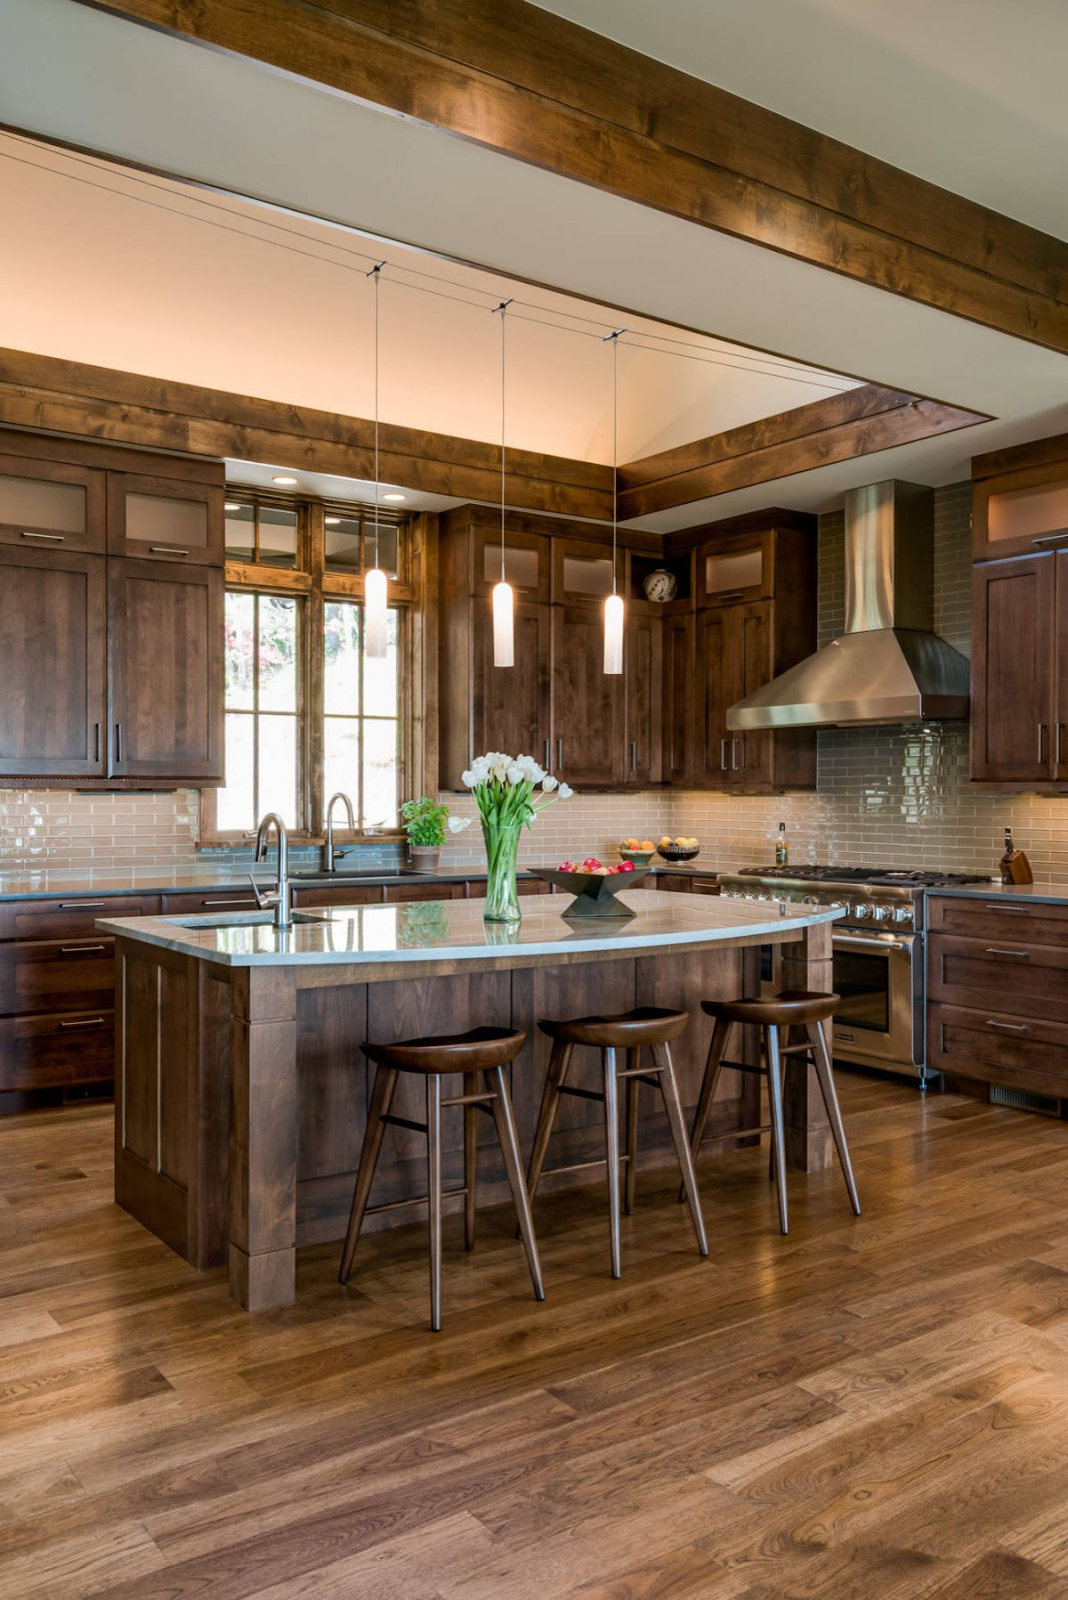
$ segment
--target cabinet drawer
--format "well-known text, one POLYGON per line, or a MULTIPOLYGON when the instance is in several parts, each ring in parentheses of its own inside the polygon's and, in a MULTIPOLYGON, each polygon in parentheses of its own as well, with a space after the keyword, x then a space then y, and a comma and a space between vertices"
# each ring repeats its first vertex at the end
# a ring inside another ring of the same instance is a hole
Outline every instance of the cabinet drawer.
POLYGON ((981 1011, 993 1001, 999 1013, 1068 1024, 1068 949, 1009 941, 987 941, 936 934, 929 937, 928 988, 930 1000, 981 1011))
POLYGON ((931 934, 941 933, 985 940, 989 943, 1014 947, 1036 944, 1068 948, 1068 905, 1055 905, 996 899, 989 900, 929 896, 927 901, 928 929, 931 934))
POLYGON ((95 1006, 112 1007, 114 991, 114 939, 99 937, 70 942, 56 941, 0 944, 0 1012, 10 1014, 80 1010, 95 1006))
POLYGON ((438 901, 465 897, 465 885, 461 882, 435 882, 393 883, 385 886, 384 897, 387 902, 438 901))
POLYGON ((932 1069, 1057 1097, 1068 1095, 1068 1025, 1049 1022, 1029 1021, 987 1010, 972 1011, 935 1003, 928 1006, 928 1064, 932 1069))
POLYGON ((90 937, 95 931, 95 922, 101 918, 122 918, 158 914, 159 898, 154 896, 105 896, 107 897, 63 900, 35 900, 0 902, 0 940, 64 940, 90 937))
POLYGON ((107 1081, 114 1077, 114 1041, 113 1008, 103 1008, 83 1014, 54 1015, 0 1019, 0 1091, 44 1089, 107 1081))
POLYGON ((381 885, 362 885, 313 887, 294 890, 293 905, 299 908, 304 908, 353 906, 382 903, 383 889, 381 885))
MULTIPOLYGON (((179 914, 186 915, 205 914, 214 910, 256 910, 258 904, 254 893, 250 887, 246 889, 168 893, 163 896, 163 915, 179 914)), ((274 886, 266 882, 263 889, 269 890, 274 886)))
MULTIPOLYGON (((549 893, 552 886, 541 879, 517 879, 518 895, 539 895, 549 893)), ((470 892, 472 897, 484 898, 486 891, 486 880, 471 881, 470 892)))

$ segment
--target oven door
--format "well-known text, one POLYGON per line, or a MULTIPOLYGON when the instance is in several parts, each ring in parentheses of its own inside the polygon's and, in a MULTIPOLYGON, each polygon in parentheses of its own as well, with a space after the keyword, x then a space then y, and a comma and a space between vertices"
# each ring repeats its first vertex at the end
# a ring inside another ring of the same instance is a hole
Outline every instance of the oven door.
POLYGON ((924 1059, 922 935, 918 934, 882 934, 835 930, 832 936, 834 990, 841 998, 833 1020, 833 1051, 835 1058, 907 1072, 922 1072, 924 1059))

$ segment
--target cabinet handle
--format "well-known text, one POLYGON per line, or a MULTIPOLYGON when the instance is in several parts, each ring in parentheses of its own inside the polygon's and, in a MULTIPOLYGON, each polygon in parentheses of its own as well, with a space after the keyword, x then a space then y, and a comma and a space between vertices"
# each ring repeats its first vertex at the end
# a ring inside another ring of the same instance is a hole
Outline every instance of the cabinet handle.
POLYGON ((92 902, 83 900, 78 902, 65 903, 61 902, 59 908, 60 909, 83 910, 103 908, 105 902, 101 901, 92 902))
POLYGON ((69 1030, 82 1028, 86 1028, 104 1025, 105 1018, 101 1016, 96 1018, 77 1021, 63 1021, 59 1023, 59 1030, 69 1030))
POLYGON ((1027 950, 1020 950, 996 947, 985 947, 984 953, 993 954, 1006 957, 1012 957, 1026 960, 1029 959, 1030 952, 1027 950))
POLYGON ((1063 762, 1063 740, 1065 725, 1062 721, 1056 724, 1056 763, 1059 767, 1063 762))
POLYGON ((24 538, 35 539, 52 542, 65 542, 65 536, 50 534, 28 530, 22 530, 20 536, 24 538))
POLYGON ((545 743, 545 753, 544 764, 547 772, 551 772, 551 739, 546 736, 545 743))
POLYGON ((1036 545, 1059 544, 1068 542, 1068 530, 1061 530, 1060 532, 1048 535, 1035 537, 1032 542, 1036 545))
POLYGON ((94 761, 99 762, 100 758, 100 722, 94 722, 94 761))
POLYGON ((725 737, 720 740, 721 748, 721 771, 727 771, 726 747, 727 742, 725 737))
POLYGON ((1043 755, 1045 739, 1045 725, 1042 721, 1037 724, 1037 761, 1039 765, 1043 765, 1043 755))
POLYGON ((637 741, 633 739, 630 743, 630 752, 631 756, 630 767, 632 772, 637 772, 637 741))
POLYGON ((733 771, 738 771, 737 748, 739 742, 737 738, 732 738, 731 743, 731 767, 733 771))
POLYGON ((92 953, 101 953, 105 951, 107 947, 103 944, 97 944, 93 945, 79 945, 71 947, 61 947, 59 953, 64 956, 85 954, 92 953))
POLYGON ((987 902, 983 908, 993 911, 1017 914, 1026 914, 1027 907, 1020 905, 1007 904, 995 902, 987 902))
POLYGON ((557 766, 560 771, 563 767, 563 738, 558 736, 557 745, 557 766))
POLYGON ((184 550, 168 546, 150 546, 150 553, 154 553, 163 554, 176 557, 188 557, 190 553, 188 550, 184 550))
POLYGON ((727 592, 711 591, 711 598, 719 602, 736 601, 743 599, 743 591, 727 592))
POLYGON ((122 727, 121 722, 115 722, 115 759, 117 765, 122 762, 122 727))
POLYGON ((997 1021, 993 1019, 986 1019, 986 1026, 989 1028, 1004 1031, 1010 1031, 1025 1034, 1029 1032, 1029 1025, 1021 1024, 1011 1024, 997 1021))
MULTIPOLYGON (((200 901, 201 905, 207 907, 255 907, 258 903, 252 895, 233 898, 205 898, 200 901)), ((334 852, 339 855, 342 852, 334 852)))

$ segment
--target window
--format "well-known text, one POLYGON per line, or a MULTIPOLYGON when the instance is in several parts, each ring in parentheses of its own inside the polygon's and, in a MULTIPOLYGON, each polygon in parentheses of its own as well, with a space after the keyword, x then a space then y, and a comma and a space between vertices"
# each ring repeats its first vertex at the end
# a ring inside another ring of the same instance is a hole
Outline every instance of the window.
POLYGON ((225 605, 225 787, 201 794, 202 842, 226 842, 248 835, 267 811, 279 811, 295 836, 321 837, 326 801, 338 790, 351 797, 359 830, 397 831, 409 752, 403 714, 413 586, 404 581, 407 551, 405 518, 378 523, 380 559, 392 579, 386 659, 367 660, 363 647, 362 573, 373 557, 375 524, 363 507, 332 506, 319 502, 280 503, 279 497, 227 489, 227 591, 225 605))

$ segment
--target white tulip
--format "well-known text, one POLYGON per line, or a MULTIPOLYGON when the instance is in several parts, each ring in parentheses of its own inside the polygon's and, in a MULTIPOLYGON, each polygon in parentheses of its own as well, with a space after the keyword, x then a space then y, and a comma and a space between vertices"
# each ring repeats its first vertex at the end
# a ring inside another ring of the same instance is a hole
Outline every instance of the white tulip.
POLYGON ((543 791, 547 792, 551 792, 558 787, 558 780, 553 776, 549 774, 544 774, 540 780, 543 791))
POLYGON ((565 783, 560 783, 559 788, 559 798, 566 799, 572 796, 574 792, 572 788, 565 783))
POLYGON ((507 778, 510 785, 515 786, 524 781, 525 775, 521 767, 518 764, 514 763, 507 768, 507 778))
POLYGON ((468 817, 461 817, 454 815, 450 815, 447 820, 447 825, 450 832, 457 834, 463 831, 472 824, 472 819, 468 817))
POLYGON ((469 788, 474 788, 478 781, 476 774, 473 770, 468 769, 461 774, 462 782, 469 788))

